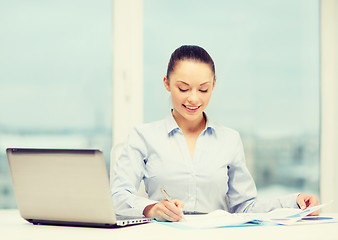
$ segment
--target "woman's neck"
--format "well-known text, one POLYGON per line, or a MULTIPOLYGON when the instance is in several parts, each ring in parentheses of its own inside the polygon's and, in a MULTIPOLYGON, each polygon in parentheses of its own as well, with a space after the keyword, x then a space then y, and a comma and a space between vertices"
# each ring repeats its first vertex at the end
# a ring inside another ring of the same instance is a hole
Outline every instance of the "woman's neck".
POLYGON ((189 134, 198 133, 198 134, 205 129, 206 121, 203 113, 202 115, 194 120, 188 120, 183 117, 178 113, 177 113, 174 109, 172 113, 176 122, 183 132, 189 134))

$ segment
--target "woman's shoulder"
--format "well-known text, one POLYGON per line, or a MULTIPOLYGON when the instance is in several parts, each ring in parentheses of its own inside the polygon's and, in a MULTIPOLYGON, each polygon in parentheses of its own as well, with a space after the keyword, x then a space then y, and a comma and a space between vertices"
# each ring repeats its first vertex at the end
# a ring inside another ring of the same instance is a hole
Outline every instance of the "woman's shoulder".
POLYGON ((239 135, 239 133, 236 129, 226 126, 225 125, 218 122, 217 119, 215 122, 212 116, 211 117, 207 114, 205 112, 204 115, 207 121, 207 127, 208 127, 214 130, 216 134, 218 133, 222 135, 239 135))
POLYGON ((161 130, 165 129, 166 123, 165 119, 161 119, 163 120, 159 120, 146 123, 142 123, 137 125, 133 127, 133 131, 135 131, 142 134, 152 133, 157 132, 160 130, 161 130))
POLYGON ((219 138, 223 138, 230 139, 228 138, 236 139, 240 138, 240 133, 235 129, 224 125, 217 122, 213 122, 210 124, 213 129, 214 129, 215 133, 215 135, 219 138))
POLYGON ((239 132, 235 129, 224 125, 217 122, 210 122, 210 126, 214 129, 216 134, 227 135, 239 136, 239 132))
POLYGON ((160 132, 163 132, 163 124, 161 120, 160 121, 156 121, 148 123, 144 123, 136 125, 130 130, 127 138, 127 142, 131 145, 136 146, 139 148, 143 148, 141 147, 149 144, 149 143, 154 141, 162 136, 164 134, 160 134, 160 132))

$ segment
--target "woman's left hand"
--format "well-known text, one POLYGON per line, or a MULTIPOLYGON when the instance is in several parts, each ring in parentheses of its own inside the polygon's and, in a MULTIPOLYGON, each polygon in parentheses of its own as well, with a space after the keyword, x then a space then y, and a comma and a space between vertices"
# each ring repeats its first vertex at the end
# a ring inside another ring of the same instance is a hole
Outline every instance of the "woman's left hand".
MULTIPOLYGON (((313 195, 307 195, 302 193, 298 195, 296 201, 299 207, 303 210, 309 207, 311 207, 319 205, 319 201, 317 196, 313 195)), ((319 214, 319 210, 318 210, 314 212, 308 215, 312 216, 318 216, 319 214)))

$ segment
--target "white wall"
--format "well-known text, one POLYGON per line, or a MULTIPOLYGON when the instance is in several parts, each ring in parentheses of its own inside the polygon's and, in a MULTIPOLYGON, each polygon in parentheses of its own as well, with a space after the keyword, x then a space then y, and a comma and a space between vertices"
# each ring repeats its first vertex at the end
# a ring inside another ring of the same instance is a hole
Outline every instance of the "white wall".
POLYGON ((143 0, 115 0, 113 7, 113 36, 113 110, 113 145, 123 142, 129 132, 131 127, 143 122, 143 0))
POLYGON ((321 3, 321 101, 321 111, 322 109, 321 124, 321 181, 320 185, 321 199, 323 203, 335 200, 334 204, 331 204, 323 209, 323 212, 338 212, 338 128, 338 46, 338 0, 322 0, 321 3))

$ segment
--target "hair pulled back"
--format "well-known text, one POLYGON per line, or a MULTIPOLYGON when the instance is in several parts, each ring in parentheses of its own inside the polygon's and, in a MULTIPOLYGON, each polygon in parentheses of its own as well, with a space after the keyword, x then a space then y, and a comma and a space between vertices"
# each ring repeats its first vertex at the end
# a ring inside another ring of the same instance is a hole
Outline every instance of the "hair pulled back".
POLYGON ((210 67, 215 77, 215 66, 213 61, 209 54, 201 47, 193 45, 183 45, 175 50, 171 55, 170 59, 168 64, 167 73, 166 75, 168 80, 172 71, 174 71, 175 66, 177 62, 184 60, 190 60, 197 61, 208 64, 210 67))

